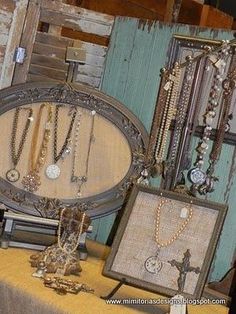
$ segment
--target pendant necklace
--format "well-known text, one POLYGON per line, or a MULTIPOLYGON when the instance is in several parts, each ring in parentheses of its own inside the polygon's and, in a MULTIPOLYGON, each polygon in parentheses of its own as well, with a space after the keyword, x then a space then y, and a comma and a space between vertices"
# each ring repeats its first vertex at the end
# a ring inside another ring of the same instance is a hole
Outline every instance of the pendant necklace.
POLYGON ((23 177, 22 182, 23 186, 26 191, 32 192, 36 192, 41 184, 39 172, 45 163, 46 157, 47 157, 48 145, 50 138, 51 131, 52 113, 52 108, 51 104, 45 103, 40 106, 38 115, 33 134, 32 138, 30 156, 30 169, 27 175, 23 177), (43 110, 46 106, 47 110, 47 121, 45 125, 43 136, 39 151, 36 158, 36 153, 39 135, 39 131, 42 118, 43 110))
POLYGON ((6 177, 8 181, 13 182, 15 182, 19 180, 20 176, 20 172, 16 168, 18 164, 23 151, 24 146, 26 142, 27 137, 30 125, 30 124, 33 120, 33 112, 32 108, 18 108, 15 110, 12 128, 11 139, 10 147, 11 149, 11 159, 13 164, 13 168, 9 169, 6 173, 6 177), (18 124, 19 116, 21 111, 27 111, 28 113, 27 121, 26 121, 21 137, 17 151, 16 147, 16 136, 18 132, 18 124))
POLYGON ((86 156, 85 167, 85 171, 83 175, 77 176, 76 173, 76 160, 78 156, 78 144, 79 134, 80 122, 81 114, 79 114, 74 137, 74 151, 72 168, 71 181, 77 183, 78 186, 77 195, 78 198, 82 197, 82 186, 87 182, 88 178, 89 166, 89 162, 91 151, 91 145, 95 138, 94 137, 94 128, 96 111, 92 109, 91 114, 91 122, 89 138, 88 147, 86 156))
MULTIPOLYGON (((161 200, 157 208, 156 213, 155 239, 155 241, 157 244, 157 250, 156 255, 148 257, 146 260, 144 264, 146 270, 150 273, 154 274, 158 274, 161 270, 164 262, 159 259, 160 250, 165 248, 170 245, 178 239, 185 229, 186 227, 189 223, 191 219, 193 214, 192 205, 192 201, 190 201, 190 203, 187 207, 183 207, 181 210, 180 218, 185 218, 184 222, 183 222, 172 236, 168 240, 164 241, 163 242, 160 238, 160 229, 161 211, 164 205, 165 205, 172 202, 171 200, 165 199, 166 200, 161 200)), ((162 192, 160 195, 162 196, 162 192)))
POLYGON ((71 134, 77 112, 77 108, 73 106, 69 113, 70 116, 71 114, 71 119, 67 134, 64 142, 59 153, 57 149, 58 145, 58 126, 59 114, 59 110, 62 106, 61 105, 57 105, 56 107, 54 123, 54 132, 53 153, 53 164, 47 166, 46 171, 46 177, 53 180, 56 179, 60 176, 61 171, 60 168, 57 163, 59 159, 63 159, 67 156, 66 155, 70 154, 71 150, 70 143, 71 145, 71 134))
POLYGON ((207 176, 205 171, 203 169, 204 161, 204 157, 209 147, 208 143, 212 132, 212 125, 216 116, 216 109, 219 105, 220 98, 221 94, 221 86, 225 72, 226 65, 226 61, 228 57, 230 48, 226 41, 218 57, 211 54, 209 58, 215 68, 214 79, 211 88, 210 92, 210 96, 208 100, 208 104, 204 116, 204 129, 202 137, 200 140, 196 149, 197 153, 197 157, 195 163, 195 167, 191 169, 188 173, 188 177, 192 184, 191 190, 196 190, 200 185, 204 184, 207 176))
POLYGON ((230 68, 233 68, 234 70, 228 74, 226 79, 222 83, 223 90, 222 105, 222 111, 220 117, 219 125, 217 130, 216 135, 208 161, 209 165, 206 171, 206 177, 205 182, 198 187, 198 192, 202 195, 213 192, 215 183, 218 179, 214 174, 216 165, 220 157, 222 147, 229 114, 230 108, 231 102, 232 104, 233 93, 235 89, 235 82, 236 74, 235 65, 236 59, 234 55, 230 68))

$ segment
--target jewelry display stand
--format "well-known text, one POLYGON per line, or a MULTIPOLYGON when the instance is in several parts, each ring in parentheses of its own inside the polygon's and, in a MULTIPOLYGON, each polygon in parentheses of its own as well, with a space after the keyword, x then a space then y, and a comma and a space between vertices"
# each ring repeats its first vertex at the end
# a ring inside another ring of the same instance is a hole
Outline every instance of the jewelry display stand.
POLYGON ((126 284, 126 279, 122 279, 114 288, 109 294, 105 296, 101 296, 100 298, 106 300, 108 300, 112 298, 115 294, 121 287, 121 286, 126 284))

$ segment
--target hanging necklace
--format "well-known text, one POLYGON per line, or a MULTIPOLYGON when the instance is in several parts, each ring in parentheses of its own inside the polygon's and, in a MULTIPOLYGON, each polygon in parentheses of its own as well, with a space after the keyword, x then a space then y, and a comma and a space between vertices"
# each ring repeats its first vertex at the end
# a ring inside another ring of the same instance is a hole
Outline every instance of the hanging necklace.
POLYGON ((185 69, 182 87, 179 98, 179 103, 177 109, 173 134, 170 141, 170 146, 167 159, 168 169, 168 174, 172 176, 175 169, 176 162, 178 155, 179 151, 179 147, 184 126, 186 122, 186 119, 189 103, 193 81, 195 67, 192 61, 193 56, 189 55, 185 57, 188 62, 185 69))
POLYGON ((76 165, 76 161, 78 154, 78 142, 80 123, 80 119, 81 115, 79 115, 75 132, 74 149, 73 161, 72 168, 71 182, 74 182, 78 184, 77 196, 79 199, 82 195, 82 192, 81 192, 83 184, 87 182, 88 178, 89 166, 89 162, 92 142, 94 141, 94 128, 96 111, 92 109, 91 113, 91 117, 92 115, 90 130, 88 147, 86 157, 85 166, 85 170, 84 175, 78 176, 75 173, 76 165))
POLYGON ((215 71, 213 83, 211 87, 210 94, 206 111, 204 115, 204 129, 202 137, 200 140, 196 149, 197 153, 197 157, 195 163, 195 167, 191 169, 188 173, 188 177, 192 184, 191 190, 195 190, 201 185, 205 182, 207 176, 205 171, 202 170, 204 163, 204 157, 209 147, 208 143, 212 132, 212 125, 216 116, 216 109, 219 105, 221 86, 226 66, 226 62, 229 52, 230 48, 226 42, 222 49, 221 53, 220 53, 218 59, 215 55, 211 55, 209 58, 214 66, 216 70, 215 71))
POLYGON ((11 159, 14 167, 6 172, 6 176, 7 180, 11 182, 15 182, 19 180, 20 176, 20 173, 16 168, 18 164, 23 151, 24 146, 26 142, 27 137, 30 125, 30 124, 33 120, 33 112, 32 108, 17 108, 15 111, 12 128, 11 138, 11 142, 10 146, 11 150, 11 159), (19 143, 18 150, 16 148, 16 136, 18 132, 18 123, 20 112, 21 111, 28 111, 28 117, 23 130, 21 138, 19 143))
POLYGON ((234 57, 230 68, 235 68, 227 77, 222 83, 223 89, 222 106, 222 110, 220 118, 219 125, 216 135, 215 141, 213 143, 212 149, 209 158, 209 165, 206 171, 206 177, 205 182, 198 187, 198 192, 203 195, 213 192, 215 183, 218 179, 214 174, 216 165, 220 157, 222 146, 229 114, 231 102, 232 102, 233 92, 235 89, 235 80, 236 76, 235 63, 236 59, 234 57))
POLYGON ((65 236, 62 242, 62 231, 61 233, 62 226, 62 222, 64 218, 64 215, 67 209, 68 208, 64 208, 61 212, 59 224, 58 229, 58 246, 62 251, 68 255, 71 255, 77 248, 79 244, 80 239, 83 229, 85 217, 86 214, 84 212, 82 215, 81 221, 77 230, 71 233, 70 234, 68 239, 65 239, 65 236))
POLYGON ((169 73, 167 82, 164 86, 164 90, 167 91, 166 95, 165 104, 163 110, 162 119, 159 128, 159 132, 155 146, 154 153, 156 168, 157 173, 159 174, 163 173, 163 164, 165 153, 168 135, 170 125, 172 120, 175 116, 176 112, 176 107, 178 96, 178 92, 180 80, 181 71, 177 61, 170 75, 169 73))
POLYGON ((41 104, 38 115, 33 134, 32 138, 30 156, 30 170, 28 174, 24 176, 22 182, 23 186, 26 191, 33 192, 37 191, 41 184, 40 177, 39 173, 45 162, 47 154, 47 150, 51 132, 50 128, 52 119, 52 106, 49 104, 41 104), (43 112, 43 109, 46 107, 48 111, 47 114, 47 120, 44 131, 43 136, 38 155, 36 156, 36 152, 39 135, 39 131, 43 112))
MULTIPOLYGON (((163 242, 160 238, 160 229, 161 211, 164 205, 172 202, 171 201, 171 200, 164 199, 166 200, 161 200, 157 208, 156 213, 155 239, 155 241, 157 244, 157 252, 155 256, 151 256, 147 258, 144 264, 146 270, 151 273, 154 274, 158 274, 161 270, 163 265, 163 261, 161 261, 159 257, 160 251, 163 248, 165 248, 170 245, 178 239, 183 232, 190 221, 192 217, 193 213, 192 206, 192 200, 188 206, 181 209, 181 215, 180 213, 181 218, 185 218, 184 222, 182 223, 176 231, 168 240, 164 241, 163 242)), ((160 195, 162 196, 162 192, 160 195)))
MULTIPOLYGON (((85 221, 85 217, 86 215, 84 212, 82 215, 81 221, 77 229, 74 225, 76 220, 72 219, 71 220, 71 224, 74 224, 73 225, 73 230, 70 225, 70 224, 65 226, 65 230, 63 232, 61 231, 62 227, 62 223, 64 219, 64 216, 66 212, 67 208, 64 208, 61 212, 58 229, 58 237, 57 242, 58 246, 62 253, 61 259, 59 260, 59 264, 63 264, 58 266, 58 268, 56 273, 60 275, 64 275, 66 271, 67 266, 68 266, 73 258, 73 254, 76 250, 79 245, 81 234, 82 234, 85 221)), ((73 217, 73 212, 72 215, 73 217)))
MULTIPOLYGON (((54 163, 46 167, 46 176, 50 179, 57 179, 60 175, 61 171, 59 166, 57 164, 58 160, 62 158, 62 159, 68 154, 71 152, 70 144, 71 142, 71 134, 77 112, 77 108, 73 106, 73 112, 68 130, 65 140, 58 154, 58 126, 59 114, 59 110, 62 106, 61 105, 57 105, 56 107, 54 123, 54 133, 53 154, 53 161, 54 163)), ((69 113, 70 115, 71 113, 71 109, 69 113)))

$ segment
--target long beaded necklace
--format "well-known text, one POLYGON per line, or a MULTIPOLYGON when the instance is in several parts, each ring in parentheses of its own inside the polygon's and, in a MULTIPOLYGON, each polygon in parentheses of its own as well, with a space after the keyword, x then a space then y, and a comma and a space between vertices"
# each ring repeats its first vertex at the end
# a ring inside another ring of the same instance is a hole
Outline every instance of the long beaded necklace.
POLYGON ((192 56, 190 55, 185 58, 189 61, 189 62, 186 67, 184 74, 183 82, 183 86, 180 95, 179 100, 179 104, 178 109, 176 114, 175 125, 172 138, 171 137, 170 149, 167 160, 168 168, 168 172, 172 171, 175 167, 176 159, 178 155, 178 149, 183 129, 184 124, 185 124, 191 90, 193 79, 194 70, 194 66, 192 62, 192 56))
POLYGON ((196 149, 197 153, 197 157, 195 163, 194 162, 195 167, 191 169, 188 173, 188 177, 192 184, 191 190, 196 190, 200 185, 204 184, 207 176, 203 169, 204 161, 204 157, 209 147, 208 143, 212 132, 212 125, 216 116, 216 109, 219 105, 221 86, 226 66, 226 62, 229 52, 230 48, 226 42, 221 51, 218 58, 214 55, 209 57, 213 64, 216 69, 215 72, 213 83, 211 87, 210 94, 206 111, 204 115, 204 129, 202 137, 200 140, 196 149))
MULTIPOLYGON (((222 109, 219 126, 217 131, 215 140, 213 144, 209 159, 209 165, 206 171, 206 177, 205 182, 198 187, 198 192, 204 195, 210 193, 214 191, 214 183, 219 179, 214 175, 215 167, 219 159, 223 142, 224 137, 230 109, 230 105, 232 101, 232 96, 235 86, 236 70, 233 70, 222 83, 223 89, 223 95, 222 99, 223 99, 222 109)), ((233 67, 235 67, 235 57, 232 63, 233 67)))
POLYGON ((58 129, 59 111, 61 107, 61 105, 57 105, 56 107, 54 125, 54 132, 53 153, 53 164, 47 166, 46 171, 46 176, 50 179, 57 179, 60 175, 61 171, 60 168, 57 163, 62 157, 64 159, 67 154, 70 154, 71 150, 70 146, 69 146, 71 142, 71 134, 77 112, 77 108, 73 107, 73 111, 72 115, 70 109, 71 119, 65 140, 58 154, 58 129))
POLYGON ((86 155, 85 168, 84 174, 79 176, 76 175, 76 161, 78 154, 78 141, 79 137, 80 119, 80 114, 78 119, 77 124, 75 131, 74 149, 73 162, 72 167, 71 182, 73 182, 77 183, 78 188, 77 192, 77 196, 78 198, 82 197, 82 186, 87 182, 88 178, 89 166, 89 162, 92 142, 94 141, 94 131, 95 119, 96 111, 92 109, 91 114, 91 122, 89 138, 87 153, 86 155))
MULTIPOLYGON (((68 264, 73 257, 72 255, 76 250, 79 245, 81 234, 82 234, 86 215, 84 212, 82 215, 81 221, 77 230, 72 231, 72 232, 65 232, 64 230, 63 234, 61 230, 62 228, 62 224, 64 217, 67 208, 64 208, 61 212, 58 229, 58 234, 57 243, 59 248, 64 254, 64 256, 62 260, 62 264, 57 270, 57 274, 64 275, 68 264), (68 233, 70 235, 66 238, 66 237, 68 233)), ((65 228, 69 228, 70 230, 70 226, 65 226, 65 228)))
MULTIPOLYGON (((156 255, 148 257, 144 263, 145 269, 149 272, 153 274, 158 274, 161 270, 163 265, 163 261, 161 261, 159 257, 160 251, 162 248, 166 248, 167 247, 177 240, 186 228, 192 218, 193 214, 192 205, 192 201, 190 201, 190 204, 186 207, 182 208, 180 216, 186 219, 183 222, 176 231, 168 240, 164 241, 163 242, 160 238, 161 220, 161 212, 164 205, 173 203, 171 202, 173 201, 166 199, 161 199, 156 211, 156 215, 155 236, 155 241, 157 244, 157 251, 156 255)), ((162 196, 162 192, 160 195, 162 196)))
POLYGON ((48 144, 50 139, 51 129, 50 131, 52 119, 52 105, 48 103, 43 103, 40 107, 38 115, 33 134, 31 144, 30 169, 29 173, 25 176, 24 176, 22 180, 22 184, 25 190, 31 192, 36 192, 41 184, 40 176, 39 173, 41 169, 45 163, 46 158, 48 149, 48 144), (42 141, 37 157, 36 156, 36 152, 39 135, 39 131, 43 112, 44 108, 47 108, 47 121, 45 125, 42 141))
POLYGON ((163 173, 163 163, 162 165, 164 159, 167 141, 169 129, 172 120, 175 116, 176 112, 176 105, 178 97, 178 92, 180 80, 181 71, 178 63, 176 63, 171 73, 168 77, 168 79, 164 87, 167 92, 167 94, 164 108, 162 118, 159 129, 157 140, 155 145, 154 154, 156 166, 155 167, 158 175, 159 174, 163 173))
POLYGON ((24 146, 26 142, 27 137, 30 125, 30 124, 33 120, 33 112, 32 108, 18 108, 15 110, 12 128, 11 139, 10 147, 11 149, 11 159, 13 164, 13 168, 12 168, 6 172, 6 176, 7 180, 11 182, 15 182, 19 180, 20 176, 20 172, 16 168, 18 164, 23 151, 24 146), (18 150, 16 148, 16 136, 18 132, 18 124, 19 116, 21 111, 28 111, 28 115, 27 120, 24 127, 21 138, 19 143, 18 150))

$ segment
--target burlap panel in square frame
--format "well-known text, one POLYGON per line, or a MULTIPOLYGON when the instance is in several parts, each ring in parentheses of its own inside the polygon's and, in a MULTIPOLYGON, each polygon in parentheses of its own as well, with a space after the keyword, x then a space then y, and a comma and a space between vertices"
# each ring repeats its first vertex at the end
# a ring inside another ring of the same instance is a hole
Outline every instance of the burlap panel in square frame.
POLYGON ((181 263, 185 252, 189 248, 191 255, 190 262, 191 266, 200 268, 202 273, 188 272, 186 278, 183 294, 188 297, 200 297, 206 278, 223 222, 226 206, 211 202, 199 200, 184 196, 171 192, 166 192, 143 187, 135 187, 133 191, 115 240, 111 254, 104 269, 104 274, 120 279, 125 278, 127 282, 152 290, 169 295, 173 295, 177 292, 178 288, 177 280, 179 276, 179 272, 176 267, 172 267, 168 261, 175 260, 181 263), (185 229, 178 238, 170 245, 161 249, 159 256, 163 264, 161 271, 157 274, 150 273, 146 270, 144 265, 147 258, 156 254, 157 250, 157 244, 155 238, 156 215, 157 207, 161 199, 167 199, 171 201, 161 208, 160 233, 160 238, 162 242, 169 240, 174 234, 183 221, 180 215, 181 210, 184 206, 189 208, 190 201, 193 202, 192 208, 193 212, 192 218, 185 229), (163 193, 162 197, 159 193, 163 193))

